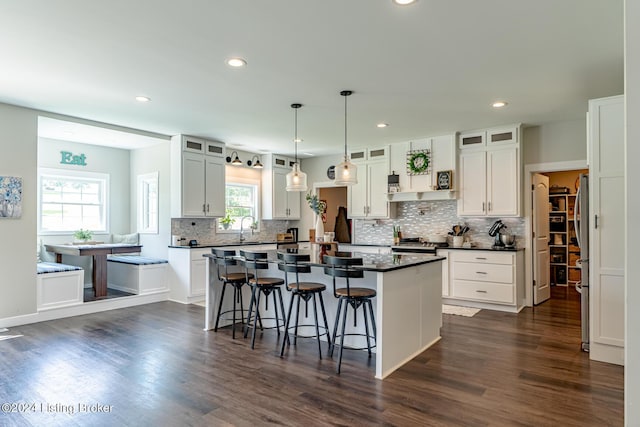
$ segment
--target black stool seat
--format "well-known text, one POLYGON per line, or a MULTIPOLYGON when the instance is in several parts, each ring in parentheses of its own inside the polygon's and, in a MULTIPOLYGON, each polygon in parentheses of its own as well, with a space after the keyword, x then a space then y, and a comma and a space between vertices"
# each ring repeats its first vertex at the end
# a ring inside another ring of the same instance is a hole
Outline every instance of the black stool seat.
POLYGON ((298 282, 294 283, 289 283, 287 286, 288 289, 293 291, 294 290, 298 292, 319 292, 323 291, 327 288, 324 284, 312 282, 298 282))
POLYGON ((235 328, 237 316, 242 323, 244 320, 244 309, 242 297, 242 287, 246 284, 248 279, 254 277, 253 274, 248 276, 243 272, 229 272, 229 267, 237 266, 236 254, 235 250, 227 250, 214 248, 212 250, 216 267, 218 280, 222 282, 223 285, 218 308, 214 331, 218 330, 219 321, 226 313, 232 313, 232 338, 235 338, 235 328), (233 309, 222 311, 224 298, 227 285, 233 286, 233 309))
POLYGON ((335 290, 336 295, 341 297, 360 298, 371 298, 377 296, 376 290, 367 288, 351 287, 349 289, 345 288, 339 288, 335 290))
POLYGON ((248 335, 249 329, 252 328, 252 334, 251 349, 255 347, 256 327, 258 324, 261 330, 268 329, 276 329, 279 337, 280 333, 280 327, 285 325, 284 306, 280 287, 285 284, 285 280, 278 277, 261 277, 258 272, 269 268, 266 252, 253 252, 241 250, 240 254, 243 259, 242 263, 245 267, 246 281, 252 288, 252 294, 246 321, 246 328, 244 334, 245 339, 248 335), (265 309, 268 310, 269 299, 269 295, 273 295, 273 300, 275 317, 263 317, 260 313, 260 305, 261 295, 265 295, 265 309), (266 327, 263 324, 263 320, 275 320, 274 326, 266 327), (276 293, 279 299, 280 306, 276 298, 276 293))

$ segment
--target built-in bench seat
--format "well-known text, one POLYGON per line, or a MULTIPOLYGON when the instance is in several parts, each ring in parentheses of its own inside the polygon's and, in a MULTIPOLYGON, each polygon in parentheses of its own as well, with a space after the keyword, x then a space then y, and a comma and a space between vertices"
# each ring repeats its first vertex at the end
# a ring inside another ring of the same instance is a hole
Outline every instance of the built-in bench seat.
POLYGON ((84 271, 81 267, 53 262, 39 262, 37 265, 37 307, 39 311, 76 305, 83 303, 84 289, 84 271))
POLYGON ((168 260, 135 255, 113 255, 107 258, 107 273, 108 287, 118 290, 139 295, 152 293, 168 291, 168 280, 167 276, 168 260))

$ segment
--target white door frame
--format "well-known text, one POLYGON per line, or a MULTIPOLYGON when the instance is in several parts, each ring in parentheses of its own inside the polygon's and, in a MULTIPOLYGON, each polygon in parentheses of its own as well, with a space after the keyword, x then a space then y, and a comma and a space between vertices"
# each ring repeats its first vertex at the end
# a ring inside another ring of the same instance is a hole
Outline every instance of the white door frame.
POLYGON ((531 197, 532 175, 536 173, 556 172, 572 170, 584 169, 588 168, 587 159, 580 160, 531 164, 525 165, 524 182, 524 207, 525 233, 526 237, 525 242, 525 306, 533 307, 533 292, 532 229, 532 202, 531 197))

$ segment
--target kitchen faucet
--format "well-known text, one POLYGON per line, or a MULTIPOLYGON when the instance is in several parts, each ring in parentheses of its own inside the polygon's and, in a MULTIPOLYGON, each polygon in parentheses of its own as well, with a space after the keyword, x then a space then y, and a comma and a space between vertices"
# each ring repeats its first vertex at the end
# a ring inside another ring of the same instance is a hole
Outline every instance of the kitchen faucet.
POLYGON ((247 218, 249 218, 253 221, 251 222, 252 224, 255 222, 255 218, 252 216, 243 216, 240 222, 240 241, 241 243, 245 240, 244 238, 243 231, 243 226, 244 220, 247 218))

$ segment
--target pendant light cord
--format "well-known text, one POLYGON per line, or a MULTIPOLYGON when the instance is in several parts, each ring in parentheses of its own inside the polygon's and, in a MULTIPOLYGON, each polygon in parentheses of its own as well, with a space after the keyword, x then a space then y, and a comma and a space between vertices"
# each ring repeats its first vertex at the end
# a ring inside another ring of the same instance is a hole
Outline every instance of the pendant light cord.
POLYGON ((344 142, 345 140, 344 149, 344 153, 345 159, 347 156, 347 96, 349 96, 345 94, 344 98, 345 100, 345 127, 344 142))
POLYGON ((295 157, 295 163, 298 163, 297 152, 297 145, 298 141, 297 132, 297 114, 298 108, 294 108, 295 116, 294 132, 295 136, 294 135, 295 157))

